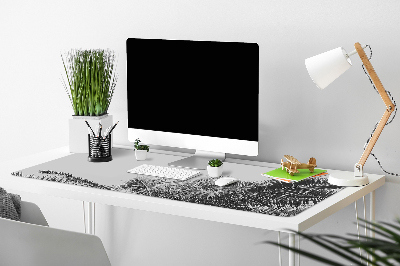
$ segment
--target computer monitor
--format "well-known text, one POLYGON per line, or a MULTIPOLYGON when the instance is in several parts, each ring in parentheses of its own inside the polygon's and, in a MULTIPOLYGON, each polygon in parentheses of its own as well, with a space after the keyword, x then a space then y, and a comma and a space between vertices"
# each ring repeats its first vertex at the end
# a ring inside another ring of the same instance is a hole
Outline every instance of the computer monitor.
POLYGON ((257 43, 177 40, 149 39, 128 38, 126 43, 127 61, 127 100, 128 122, 128 140, 133 142, 138 138, 144 143, 165 146, 192 149, 196 149, 195 155, 169 164, 173 166, 197 169, 206 169, 208 160, 217 158, 224 161, 226 153, 251 156, 258 156, 259 84, 259 48, 257 43))

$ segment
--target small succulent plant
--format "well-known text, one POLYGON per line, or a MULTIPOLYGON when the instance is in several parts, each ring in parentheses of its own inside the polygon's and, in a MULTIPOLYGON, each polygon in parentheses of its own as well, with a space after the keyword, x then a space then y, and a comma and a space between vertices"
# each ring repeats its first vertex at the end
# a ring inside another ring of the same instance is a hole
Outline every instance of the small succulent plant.
POLYGON ((210 165, 212 167, 220 167, 223 163, 221 160, 217 159, 212 159, 214 160, 210 160, 208 163, 208 165, 210 165))
POLYGON ((148 153, 149 151, 149 146, 147 145, 139 145, 140 141, 141 142, 139 138, 137 138, 134 143, 134 146, 136 150, 147 150, 148 153))

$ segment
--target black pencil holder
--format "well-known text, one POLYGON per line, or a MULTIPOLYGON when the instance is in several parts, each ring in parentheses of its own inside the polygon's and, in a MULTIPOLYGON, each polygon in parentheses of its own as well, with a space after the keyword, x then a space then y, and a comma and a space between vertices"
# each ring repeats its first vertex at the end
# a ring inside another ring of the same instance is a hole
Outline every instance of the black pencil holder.
POLYGON ((111 134, 110 134, 105 138, 99 137, 95 137, 88 134, 88 138, 89 152, 88 161, 91 162, 107 162, 112 160, 111 149, 111 134))

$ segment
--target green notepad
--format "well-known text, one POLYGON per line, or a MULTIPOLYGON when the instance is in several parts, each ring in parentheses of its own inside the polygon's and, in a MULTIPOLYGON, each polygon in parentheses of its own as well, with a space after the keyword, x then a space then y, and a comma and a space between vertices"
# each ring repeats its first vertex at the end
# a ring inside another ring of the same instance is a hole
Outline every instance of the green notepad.
POLYGON ((261 174, 263 175, 272 178, 278 179, 280 180, 289 182, 294 181, 294 182, 299 181, 303 179, 319 175, 326 172, 326 170, 320 169, 314 169, 314 172, 312 173, 307 169, 298 169, 299 173, 295 174, 292 176, 284 170, 280 169, 282 168, 277 168, 277 169, 261 174))

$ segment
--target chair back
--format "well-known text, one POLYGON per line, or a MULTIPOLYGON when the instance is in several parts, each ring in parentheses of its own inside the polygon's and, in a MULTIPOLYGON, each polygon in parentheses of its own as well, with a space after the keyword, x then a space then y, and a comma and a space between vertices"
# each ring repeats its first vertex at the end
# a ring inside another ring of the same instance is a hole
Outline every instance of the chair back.
POLYGON ((22 201, 21 202, 21 221, 27 223, 45 226, 49 226, 44 216, 39 207, 35 204, 30 202, 22 201))
POLYGON ((47 223, 39 209, 36 205, 23 202, 22 209, 21 222, 0 218, 0 234, 1 238, 0 245, 0 265, 14 266, 23 266, 25 265, 34 266, 111 266, 110 262, 100 238, 96 236, 47 227, 47 223), (36 222, 42 225, 31 224, 26 222, 36 222))

